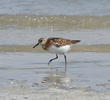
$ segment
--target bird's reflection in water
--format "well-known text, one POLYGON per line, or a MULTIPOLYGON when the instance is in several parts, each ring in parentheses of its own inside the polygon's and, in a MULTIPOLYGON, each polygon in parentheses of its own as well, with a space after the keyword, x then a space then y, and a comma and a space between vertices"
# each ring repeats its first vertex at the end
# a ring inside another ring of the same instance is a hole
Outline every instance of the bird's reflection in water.
POLYGON ((71 78, 70 78, 68 73, 66 72, 64 71, 66 70, 62 71, 61 69, 62 67, 49 66, 51 67, 51 70, 47 77, 44 77, 43 81, 42 79, 42 84, 43 84, 49 87, 62 88, 70 88, 72 82, 71 78), (55 69, 57 70, 54 70, 55 69))

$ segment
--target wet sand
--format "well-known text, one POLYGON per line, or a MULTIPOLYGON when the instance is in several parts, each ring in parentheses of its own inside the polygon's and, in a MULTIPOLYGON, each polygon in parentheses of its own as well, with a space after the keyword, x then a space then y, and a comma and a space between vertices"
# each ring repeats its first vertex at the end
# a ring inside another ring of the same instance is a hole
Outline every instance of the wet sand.
MULTIPOLYGON (((110 17, 108 16, 74 16, 70 15, 72 16, 64 15, 39 15, 31 14, 33 15, 26 14, 28 15, 24 14, 9 15, 7 14, 0 14, 0 25, 7 25, 7 27, 4 28, 7 28, 8 26, 9 25, 17 25, 18 27, 19 28, 28 27, 32 26, 30 27, 51 27, 51 26, 55 28, 57 28, 61 30, 65 30, 72 29, 76 30, 77 29, 101 29, 110 28, 110 22, 109 24, 110 17)), ((1 29, 4 29, 2 26, 1 29)))
MULTIPOLYGON (((33 45, 35 44, 31 45, 1 45, 0 48, 0 52, 47 52, 45 51, 40 47, 36 47, 38 48, 33 49, 33 45)), ((81 45, 79 46, 73 46, 72 50, 70 51, 73 52, 110 52, 110 45, 81 45)))

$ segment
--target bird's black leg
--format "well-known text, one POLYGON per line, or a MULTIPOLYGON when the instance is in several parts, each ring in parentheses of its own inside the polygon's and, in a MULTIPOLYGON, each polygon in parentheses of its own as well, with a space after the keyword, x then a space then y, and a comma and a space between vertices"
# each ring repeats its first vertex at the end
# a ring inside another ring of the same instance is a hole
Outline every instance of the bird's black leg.
POLYGON ((65 72, 67 69, 67 61, 66 56, 67 55, 63 54, 64 55, 65 63, 65 72))
POLYGON ((52 62, 50 61, 56 60, 54 59, 58 59, 58 55, 56 53, 56 57, 52 59, 49 60, 48 65, 52 62))

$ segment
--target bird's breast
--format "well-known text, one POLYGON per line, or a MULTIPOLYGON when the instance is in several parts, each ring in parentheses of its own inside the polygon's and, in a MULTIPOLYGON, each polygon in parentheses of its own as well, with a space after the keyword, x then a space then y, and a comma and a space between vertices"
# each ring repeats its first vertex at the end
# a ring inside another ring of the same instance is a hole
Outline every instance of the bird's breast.
POLYGON ((71 47, 72 46, 68 45, 57 47, 53 45, 48 49, 49 52, 54 53, 60 54, 68 52, 71 48, 71 47))

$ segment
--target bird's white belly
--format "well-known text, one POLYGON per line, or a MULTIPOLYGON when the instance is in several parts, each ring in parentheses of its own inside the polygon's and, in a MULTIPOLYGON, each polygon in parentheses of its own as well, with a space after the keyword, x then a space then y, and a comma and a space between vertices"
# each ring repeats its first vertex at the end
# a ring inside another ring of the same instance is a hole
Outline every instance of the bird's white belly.
POLYGON ((48 52, 60 54, 68 52, 71 48, 71 46, 69 45, 57 47, 53 45, 48 49, 50 51, 48 52))

